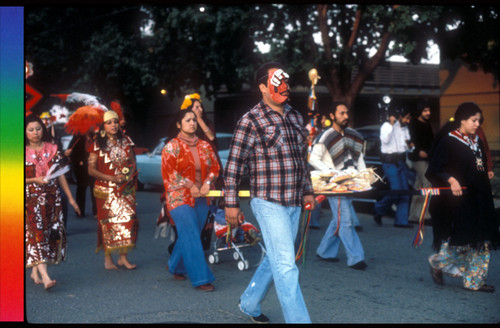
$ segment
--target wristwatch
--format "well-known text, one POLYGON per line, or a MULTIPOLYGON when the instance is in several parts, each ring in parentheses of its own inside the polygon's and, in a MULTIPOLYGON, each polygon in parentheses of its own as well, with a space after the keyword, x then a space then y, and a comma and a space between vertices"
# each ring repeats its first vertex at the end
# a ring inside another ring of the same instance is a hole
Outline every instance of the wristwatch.
POLYGON ((211 181, 206 181, 205 183, 209 185, 211 184, 211 181))

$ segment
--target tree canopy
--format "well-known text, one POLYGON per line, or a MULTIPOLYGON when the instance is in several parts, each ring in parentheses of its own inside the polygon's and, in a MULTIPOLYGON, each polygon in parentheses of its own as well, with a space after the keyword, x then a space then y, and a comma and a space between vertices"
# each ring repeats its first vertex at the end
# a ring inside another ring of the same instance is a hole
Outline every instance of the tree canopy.
POLYGON ((352 105, 364 82, 377 67, 391 55, 400 54, 416 64, 426 57, 427 40, 433 39, 440 47, 442 56, 461 58, 475 67, 479 66, 498 77, 499 42, 498 37, 498 8, 481 6, 451 6, 314 4, 293 5, 283 4, 251 4, 230 6, 189 4, 170 6, 151 5, 90 7, 32 6, 25 7, 25 53, 27 60, 33 62, 35 73, 30 79, 45 94, 78 91, 97 95, 106 100, 119 99, 126 111, 136 119, 143 119, 159 94, 160 89, 165 89, 170 97, 181 97, 188 92, 203 89, 207 98, 222 92, 236 92, 253 82, 253 75, 259 65, 268 60, 281 61, 287 68, 292 85, 309 86, 307 71, 313 67, 317 68, 333 99, 343 100, 352 105), (260 52, 255 42, 269 45, 270 49, 267 53, 260 52))

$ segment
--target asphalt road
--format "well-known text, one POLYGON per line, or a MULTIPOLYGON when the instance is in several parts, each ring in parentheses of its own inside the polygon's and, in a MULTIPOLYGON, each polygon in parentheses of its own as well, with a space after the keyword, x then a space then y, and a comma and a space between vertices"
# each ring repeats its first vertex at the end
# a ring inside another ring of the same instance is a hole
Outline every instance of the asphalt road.
MULTIPOLYGON (((240 295, 246 287, 255 269, 240 272, 230 253, 223 253, 219 264, 210 265, 215 277, 215 291, 210 293, 195 290, 188 281, 177 282, 165 269, 169 241, 162 238, 154 239, 155 223, 160 210, 159 191, 151 189, 138 193, 139 236, 136 249, 130 253, 129 259, 137 265, 137 269, 110 271, 104 269, 103 252, 95 254, 97 222, 91 215, 80 219, 70 212, 67 225, 68 237, 67 261, 49 267, 50 276, 57 281, 57 285, 48 291, 33 283, 29 276, 31 270, 26 271, 25 305, 26 321, 30 323, 171 323, 250 323, 249 318, 238 310, 237 303, 240 295)), ((322 230, 311 230, 308 239, 305 264, 299 263, 301 288, 313 323, 374 323, 378 324, 447 323, 462 324, 479 323, 500 324, 500 251, 492 252, 488 281, 498 289, 494 294, 462 290, 460 280, 446 277, 444 287, 434 284, 430 276, 427 257, 431 252, 432 228, 426 226, 423 245, 416 249, 410 245, 417 229, 397 229, 392 226, 392 219, 384 217, 382 227, 376 226, 369 214, 358 214, 364 229, 359 233, 365 252, 367 267, 366 271, 357 271, 347 267, 343 246, 339 254, 340 262, 334 263, 319 261, 315 255, 315 250, 330 220, 330 210, 323 210, 320 222, 322 230)), ((273 287, 262 304, 263 313, 269 317, 272 323, 284 323, 283 316, 273 287)), ((248 221, 255 222, 246 200, 242 205, 248 221)), ((91 213, 89 203, 86 212, 91 213)))

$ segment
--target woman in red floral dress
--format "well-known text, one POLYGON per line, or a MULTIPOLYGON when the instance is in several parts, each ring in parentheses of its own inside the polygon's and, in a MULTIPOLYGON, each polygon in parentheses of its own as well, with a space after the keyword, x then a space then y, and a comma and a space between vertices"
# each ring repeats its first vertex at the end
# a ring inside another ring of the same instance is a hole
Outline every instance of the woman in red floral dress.
POLYGON ((196 114, 191 110, 187 109, 179 112, 176 118, 176 126, 179 132, 177 136, 167 143, 162 152, 162 174, 165 190, 167 208, 175 224, 178 234, 178 239, 168 262, 169 272, 173 274, 175 279, 180 280, 186 279, 184 275, 187 274, 193 286, 203 291, 214 291, 212 283, 215 279, 206 262, 200 237, 200 233, 206 222, 208 211, 208 201, 206 197, 210 189, 210 185, 217 179, 220 168, 214 151, 208 142, 200 139, 196 136, 197 124, 196 114))
POLYGON ((130 250, 135 247, 138 229, 138 221, 136 217, 135 185, 133 177, 136 167, 134 152, 134 144, 131 139, 123 134, 120 128, 118 114, 112 110, 104 112, 103 123, 94 143, 88 148, 89 154, 88 169, 90 175, 96 178, 94 189, 94 195, 96 199, 98 214, 98 240, 96 252, 104 249, 105 259, 105 268, 109 270, 116 270, 117 266, 113 263, 112 253, 118 253, 119 257, 116 263, 120 266, 124 266, 128 269, 133 269, 137 266, 129 262, 127 255, 130 250))
POLYGON ((49 169, 55 172, 63 157, 57 149, 57 145, 51 143, 42 121, 33 114, 26 117, 25 122, 25 152, 26 156, 25 165, 25 202, 26 206, 25 233, 26 268, 32 267, 31 277, 36 284, 43 284, 46 290, 56 285, 56 280, 51 279, 47 271, 47 264, 56 264, 66 258, 66 232, 64 226, 61 199, 60 185, 67 196, 70 203, 79 215, 80 211, 72 196, 67 182, 63 174, 55 178, 48 177, 49 169))

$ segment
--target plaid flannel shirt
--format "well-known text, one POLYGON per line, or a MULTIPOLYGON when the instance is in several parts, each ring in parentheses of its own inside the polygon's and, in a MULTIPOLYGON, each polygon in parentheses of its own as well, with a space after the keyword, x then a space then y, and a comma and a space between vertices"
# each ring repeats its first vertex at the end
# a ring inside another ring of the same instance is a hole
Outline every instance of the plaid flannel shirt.
POLYGON ((229 157, 225 169, 225 201, 227 207, 239 207, 238 187, 245 172, 249 172, 250 180, 250 195, 285 206, 302 206, 302 196, 314 194, 306 163, 307 145, 306 139, 307 133, 303 123, 302 116, 288 105, 285 105, 283 116, 273 110, 262 101, 241 118, 238 123, 231 142, 229 157))

